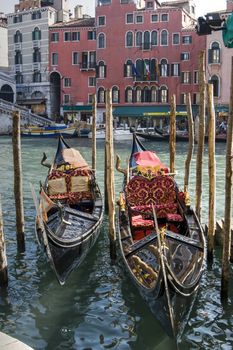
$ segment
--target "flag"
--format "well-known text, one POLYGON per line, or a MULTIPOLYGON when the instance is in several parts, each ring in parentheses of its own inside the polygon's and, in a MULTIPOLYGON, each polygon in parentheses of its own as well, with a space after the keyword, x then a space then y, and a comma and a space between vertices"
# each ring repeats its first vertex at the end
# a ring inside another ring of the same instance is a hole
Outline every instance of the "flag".
POLYGON ((144 72, 147 80, 150 80, 150 72, 149 65, 144 59, 144 72))
POLYGON ((139 72, 138 72, 136 67, 133 63, 132 68, 132 75, 134 75, 138 77, 139 76, 140 76, 139 72))
POLYGON ((50 209, 54 206, 54 202, 49 198, 42 187, 41 189, 40 198, 40 208, 43 219, 43 220, 47 222, 48 220, 47 214, 50 209))

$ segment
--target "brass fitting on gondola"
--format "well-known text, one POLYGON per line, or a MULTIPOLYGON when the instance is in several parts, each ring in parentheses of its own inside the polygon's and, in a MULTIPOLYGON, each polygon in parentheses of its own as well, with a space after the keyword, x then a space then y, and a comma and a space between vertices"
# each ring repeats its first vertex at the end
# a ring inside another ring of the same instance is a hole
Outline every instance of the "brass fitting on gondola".
POLYGON ((118 203, 118 204, 120 208, 120 211, 125 211, 125 198, 123 193, 121 191, 120 196, 118 203))
POLYGON ((191 203, 190 200, 190 196, 186 185, 184 188, 184 201, 186 206, 189 207, 190 207, 191 203))

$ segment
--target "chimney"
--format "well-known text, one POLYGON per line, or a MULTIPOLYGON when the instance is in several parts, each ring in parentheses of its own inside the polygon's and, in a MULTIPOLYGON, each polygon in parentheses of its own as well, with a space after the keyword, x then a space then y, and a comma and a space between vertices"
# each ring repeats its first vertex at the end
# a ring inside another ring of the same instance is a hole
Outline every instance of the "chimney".
POLYGON ((231 0, 227 0, 227 11, 229 12, 233 12, 233 1, 231 0))
POLYGON ((81 19, 83 18, 82 9, 83 6, 81 5, 77 5, 74 9, 74 15, 75 19, 81 19))

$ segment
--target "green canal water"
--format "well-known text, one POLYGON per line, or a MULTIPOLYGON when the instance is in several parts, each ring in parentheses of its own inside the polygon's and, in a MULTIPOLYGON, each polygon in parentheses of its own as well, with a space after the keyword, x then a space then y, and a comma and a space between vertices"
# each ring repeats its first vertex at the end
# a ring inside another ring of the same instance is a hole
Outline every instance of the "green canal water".
MULTIPOLYGON (((38 192, 39 181, 43 181, 46 175, 46 169, 40 165, 43 152, 47 153, 49 159, 51 160, 56 149, 57 140, 38 140, 22 139, 22 154, 25 219, 26 252, 17 254, 15 226, 15 214, 13 192, 13 171, 11 138, 1 136, 0 141, 1 169, 0 182, 8 263, 9 285, 6 291, 0 289, 0 330, 24 342, 35 349, 58 350, 102 350, 107 349, 130 350, 172 350, 176 348, 174 343, 169 339, 154 318, 118 262, 112 264, 109 256, 108 223, 106 216, 98 241, 80 268, 72 273, 65 286, 59 286, 51 269, 37 243, 34 228, 35 209, 30 191, 29 183, 32 182, 38 192)), ((179 345, 179 349, 216 349, 229 350, 233 348, 233 318, 232 314, 233 282, 231 286, 228 307, 223 309, 220 300, 221 264, 219 251, 215 256, 213 267, 205 272, 197 298, 188 323, 179 345)), ((217 182, 217 219, 222 218, 224 210, 225 144, 216 144, 217 182)), ((184 165, 187 149, 187 143, 178 143, 176 159, 177 182, 183 185, 184 165)), ((203 223, 208 219, 208 156, 206 147, 204 166, 203 205, 202 209, 203 223)), ((102 191, 104 186, 104 142, 97 141, 97 177, 102 191)), ((155 150, 165 164, 169 165, 169 147, 168 143, 146 142, 147 148, 155 150)), ((91 163, 91 141, 87 139, 72 139, 69 143, 80 150, 85 158, 91 163)), ((123 165, 130 152, 131 142, 115 143, 115 152, 121 156, 123 165)), ((194 203, 196 152, 192 160, 190 182, 190 193, 194 203)), ((122 174, 116 173, 115 184, 117 194, 121 190, 122 174)))

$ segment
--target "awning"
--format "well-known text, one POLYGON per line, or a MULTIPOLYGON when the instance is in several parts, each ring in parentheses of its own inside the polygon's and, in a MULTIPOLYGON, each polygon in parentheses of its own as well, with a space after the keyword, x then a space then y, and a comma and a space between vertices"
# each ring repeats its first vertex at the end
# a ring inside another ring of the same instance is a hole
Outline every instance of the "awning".
MULTIPOLYGON (((113 116, 116 117, 145 117, 152 116, 160 117, 169 116, 170 114, 170 106, 166 105, 168 106, 124 106, 114 107, 113 112, 113 116)), ((177 105, 176 110, 178 111, 176 112, 177 116, 187 116, 186 107, 185 105, 177 105)))
POLYGON ((92 110, 92 105, 72 105, 74 106, 70 105, 63 105, 62 107, 64 112, 74 112, 78 111, 91 112, 92 110))
POLYGON ((229 106, 225 105, 215 105, 215 111, 219 113, 221 112, 222 113, 228 113, 229 111, 229 106))

